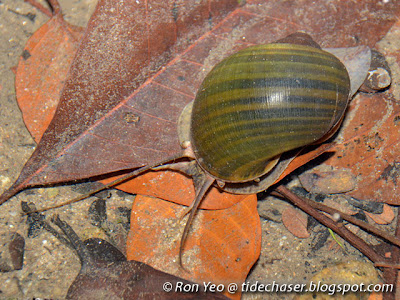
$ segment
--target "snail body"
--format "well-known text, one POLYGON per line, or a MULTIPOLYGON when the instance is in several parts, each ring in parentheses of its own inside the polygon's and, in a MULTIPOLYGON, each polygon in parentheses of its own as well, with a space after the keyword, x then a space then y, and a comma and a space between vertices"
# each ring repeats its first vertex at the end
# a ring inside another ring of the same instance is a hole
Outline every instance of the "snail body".
POLYGON ((275 43, 250 47, 228 57, 214 67, 203 81, 193 102, 186 107, 181 116, 180 124, 190 122, 186 130, 180 129, 181 144, 186 148, 181 155, 196 159, 188 163, 167 165, 162 169, 173 168, 185 172, 193 177, 197 196, 189 208, 190 214, 181 239, 179 262, 182 267, 181 256, 190 225, 201 201, 211 186, 216 182, 225 191, 242 194, 249 194, 264 190, 273 184, 296 154, 279 162, 279 158, 292 150, 325 140, 331 136, 339 127, 353 89, 347 69, 336 56, 321 49, 307 34, 295 34, 275 43))
POLYGON ((204 80, 194 101, 191 120, 191 142, 196 159, 201 168, 213 177, 224 182, 244 182, 256 179, 265 174, 273 168, 281 154, 287 151, 317 142, 339 123, 347 106, 350 88, 350 79, 345 67, 334 55, 320 49, 310 46, 285 43, 273 43, 247 48, 232 55, 214 67, 204 80))

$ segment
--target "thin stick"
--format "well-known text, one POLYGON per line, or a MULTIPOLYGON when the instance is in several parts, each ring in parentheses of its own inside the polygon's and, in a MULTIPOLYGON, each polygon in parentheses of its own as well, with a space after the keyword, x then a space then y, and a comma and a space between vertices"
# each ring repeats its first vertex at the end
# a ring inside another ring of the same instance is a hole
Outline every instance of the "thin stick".
POLYGON ((369 224, 333 208, 311 200, 306 198, 301 198, 311 206, 317 209, 328 213, 332 215, 337 212, 341 217, 343 219, 363 229, 372 233, 377 236, 382 238, 398 246, 400 246, 400 239, 369 224))
POLYGON ((378 262, 374 263, 375 268, 376 267, 380 267, 396 269, 400 269, 400 264, 396 264, 385 262, 378 262))
POLYGON ((343 224, 338 224, 326 216, 320 213, 300 197, 295 194, 289 190, 285 187, 281 185, 276 188, 276 191, 289 200, 298 207, 302 210, 308 214, 313 217, 321 223, 334 231, 356 248, 372 261, 374 262, 378 262, 386 261, 386 259, 374 251, 367 243, 344 227, 343 224))
MULTIPOLYGON (((53 10, 53 12, 41 4, 34 0, 23 0, 28 3, 32 6, 36 8, 44 14, 50 18, 54 17, 53 16, 54 8, 52 7, 53 10)), ((48 3, 52 6, 52 2, 51 4, 50 2, 48 3)))
MULTIPOLYGON (((386 300, 393 300, 397 298, 399 292, 397 289, 398 273, 399 273, 397 269, 395 268, 389 268, 387 266, 383 271, 382 276, 385 282, 385 283, 392 284, 395 288, 393 292, 389 293, 383 293, 383 299, 386 300)), ((394 265, 395 265, 399 263, 400 255, 400 251, 399 247, 393 246, 391 248, 392 255, 391 258, 391 262, 388 263, 394 265)), ((398 210, 397 215, 397 221, 395 233, 395 236, 399 238, 400 236, 400 210, 398 210)), ((385 267, 385 266, 382 265, 382 267, 385 267)), ((381 263, 383 262, 378 262, 381 263)))
POLYGON ((53 15, 61 14, 61 7, 58 1, 56 0, 47 0, 49 3, 52 9, 53 13, 53 15))

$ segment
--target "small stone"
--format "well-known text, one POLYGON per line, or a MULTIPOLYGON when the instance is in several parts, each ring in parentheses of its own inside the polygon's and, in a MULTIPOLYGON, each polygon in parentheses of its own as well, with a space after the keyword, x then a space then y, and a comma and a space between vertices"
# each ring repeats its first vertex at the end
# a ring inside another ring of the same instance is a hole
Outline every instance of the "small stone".
POLYGON ((313 170, 312 172, 308 172, 300 175, 299 178, 302 185, 307 191, 311 193, 322 194, 331 194, 344 193, 352 190, 356 188, 357 183, 356 178, 349 169, 337 169, 339 170, 325 171, 313 170))
POLYGON ((2 189, 3 189, 7 188, 10 184, 11 181, 9 177, 1 175, 0 176, 0 184, 2 189))

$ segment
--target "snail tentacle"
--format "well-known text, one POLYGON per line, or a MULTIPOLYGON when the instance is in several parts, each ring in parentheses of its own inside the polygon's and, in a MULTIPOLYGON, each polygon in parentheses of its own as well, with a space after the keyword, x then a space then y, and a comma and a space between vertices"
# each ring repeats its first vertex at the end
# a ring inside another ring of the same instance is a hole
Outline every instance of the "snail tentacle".
POLYGON ((160 165, 163 165, 171 161, 173 161, 183 157, 182 153, 178 154, 170 157, 160 162, 151 165, 147 165, 140 168, 134 170, 115 180, 107 184, 93 190, 87 193, 72 199, 56 205, 50 206, 40 209, 28 212, 21 215, 25 215, 33 213, 42 212, 52 209, 58 208, 67 205, 83 200, 99 192, 127 181, 147 171, 155 168, 160 165))
POLYGON ((203 182, 201 186, 195 183, 196 196, 194 200, 190 206, 184 212, 183 216, 190 212, 189 217, 185 225, 184 231, 183 231, 180 243, 179 251, 179 255, 178 259, 180 267, 185 270, 187 270, 183 267, 182 260, 182 256, 183 250, 189 231, 192 222, 200 204, 205 195, 215 181, 216 179, 204 173, 203 172, 204 176, 202 182, 203 182))

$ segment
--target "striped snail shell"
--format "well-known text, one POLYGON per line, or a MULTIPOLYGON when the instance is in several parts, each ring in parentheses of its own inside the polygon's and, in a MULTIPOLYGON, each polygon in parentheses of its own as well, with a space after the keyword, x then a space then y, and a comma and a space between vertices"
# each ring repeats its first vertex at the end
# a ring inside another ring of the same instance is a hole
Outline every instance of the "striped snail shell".
POLYGON ((230 56, 215 66, 203 81, 194 101, 191 118, 191 134, 190 139, 197 162, 206 173, 223 182, 245 182, 256 179, 270 171, 277 162, 282 153, 317 142, 333 132, 342 119, 349 99, 350 79, 345 67, 335 56, 317 47, 305 45, 278 42, 270 44, 249 47, 230 56))

